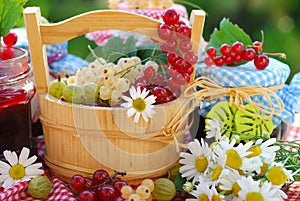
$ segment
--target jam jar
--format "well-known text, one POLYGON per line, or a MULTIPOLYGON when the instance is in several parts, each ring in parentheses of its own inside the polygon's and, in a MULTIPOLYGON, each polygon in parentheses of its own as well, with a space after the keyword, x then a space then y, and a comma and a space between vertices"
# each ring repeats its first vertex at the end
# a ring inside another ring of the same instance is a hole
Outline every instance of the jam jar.
POLYGON ((28 62, 28 52, 20 48, 16 48, 12 47, 14 55, 11 59, 5 60, 0 60, 0 158, 3 158, 3 151, 8 150, 19 152, 25 147, 31 149, 31 154, 37 153, 36 147, 36 143, 32 135, 31 101, 35 93, 35 87, 32 78, 32 72, 28 62))

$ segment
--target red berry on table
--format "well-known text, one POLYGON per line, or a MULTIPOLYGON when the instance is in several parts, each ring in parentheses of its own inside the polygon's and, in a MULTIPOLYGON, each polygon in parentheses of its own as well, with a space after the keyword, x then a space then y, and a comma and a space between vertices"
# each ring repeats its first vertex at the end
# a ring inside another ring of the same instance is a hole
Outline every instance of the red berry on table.
POLYGON ((93 175, 93 181, 95 185, 103 184, 108 178, 109 180, 109 175, 107 171, 102 169, 98 169, 100 170, 96 170, 93 175))
POLYGON ((236 54, 241 54, 245 48, 243 43, 242 43, 238 41, 234 43, 231 47, 231 51, 236 54))
POLYGON ((194 52, 187 52, 184 56, 184 60, 191 65, 193 65, 197 63, 198 57, 196 53, 194 52))
POLYGON ((99 187, 97 191, 98 197, 101 201, 110 201, 115 200, 118 196, 118 194, 115 188, 111 185, 105 184, 107 185, 101 186, 99 187))
POLYGON ((236 53, 232 56, 233 58, 233 62, 239 63, 243 61, 243 54, 242 53, 238 54, 236 53))
POLYGON ((94 191, 84 190, 84 191, 80 193, 78 197, 79 201, 96 201, 96 195, 94 191))
POLYGON ((182 52, 187 52, 191 50, 192 48, 192 44, 190 40, 182 40, 181 42, 180 40, 179 47, 182 52))
POLYGON ((18 37, 16 36, 18 35, 12 32, 9 33, 3 37, 3 41, 4 43, 7 47, 11 47, 15 45, 17 41, 18 37))
POLYGON ((186 25, 180 25, 180 26, 176 28, 175 33, 176 31, 176 36, 181 39, 189 39, 191 36, 191 29, 186 25))
POLYGON ((214 58, 213 61, 216 66, 218 66, 218 67, 223 65, 224 64, 224 60, 222 56, 218 56, 214 58))
POLYGON ((85 179, 82 175, 76 174, 77 175, 73 175, 71 179, 70 184, 71 189, 77 192, 80 192, 84 190, 86 186, 85 185, 85 179))
POLYGON ((172 27, 166 24, 161 24, 158 29, 158 37, 159 35, 160 39, 165 40, 171 39, 173 34, 173 30, 172 27))
POLYGON ((206 51, 207 55, 211 58, 215 57, 217 54, 217 52, 215 48, 213 47, 209 47, 206 51))
POLYGON ((229 45, 225 43, 226 44, 221 45, 220 49, 220 53, 224 56, 231 56, 231 49, 230 45, 229 45))
POLYGON ((162 17, 162 18, 165 23, 165 24, 170 25, 174 25, 178 23, 180 18, 180 16, 176 10, 171 8, 169 9, 167 9, 163 12, 162 17))
POLYGON ((87 177, 85 177, 85 187, 89 187, 93 185, 93 180, 91 178, 87 177))
POLYGON ((257 55, 254 59, 254 63, 255 67, 259 70, 263 70, 267 67, 269 63, 269 59, 267 55, 261 54, 262 55, 257 55))
POLYGON ((254 43, 252 44, 255 51, 259 54, 261 54, 263 49, 263 46, 261 42, 257 41, 254 41, 256 42, 252 42, 254 43))
POLYGON ((243 59, 246 61, 250 61, 253 60, 256 55, 256 51, 252 48, 247 48, 244 53, 243 55, 243 59))
POLYGON ((12 48, 10 47, 2 47, 1 49, 0 56, 1 60, 6 60, 10 59, 14 56, 14 52, 12 48))

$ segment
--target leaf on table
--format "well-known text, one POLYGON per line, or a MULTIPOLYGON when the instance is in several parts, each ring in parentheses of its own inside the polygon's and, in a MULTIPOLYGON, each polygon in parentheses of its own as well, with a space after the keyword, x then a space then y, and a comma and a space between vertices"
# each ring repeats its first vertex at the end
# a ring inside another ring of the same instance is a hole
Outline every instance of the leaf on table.
POLYGON ((238 25, 234 24, 227 19, 228 18, 223 18, 221 22, 220 21, 219 30, 215 28, 212 34, 208 43, 207 47, 214 47, 218 50, 222 44, 226 43, 230 45, 237 41, 242 42, 245 46, 253 44, 252 43, 252 41, 249 35, 242 30, 238 25))
POLYGON ((17 22, 18 19, 23 11, 23 7, 28 0, 0 0, 2 1, 0 4, 0 36, 4 36, 8 34, 10 30, 14 27, 17 22))

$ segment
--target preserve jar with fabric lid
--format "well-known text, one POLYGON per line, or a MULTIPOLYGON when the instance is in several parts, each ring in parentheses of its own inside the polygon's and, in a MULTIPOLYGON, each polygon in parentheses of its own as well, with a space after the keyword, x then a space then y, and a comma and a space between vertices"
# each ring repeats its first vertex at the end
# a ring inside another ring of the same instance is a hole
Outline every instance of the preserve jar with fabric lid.
MULTIPOLYGON (((3 151, 8 150, 19 152, 24 147, 31 149, 31 153, 37 153, 36 146, 32 137, 32 131, 31 127, 32 123, 31 112, 31 101, 35 93, 35 88, 33 80, 29 79, 32 72, 28 63, 28 55, 27 51, 20 48, 11 47, 15 55, 11 59, 5 60, 0 60, 0 158, 2 158, 3 151)), ((8 47, 0 47, 4 49, 8 47)))

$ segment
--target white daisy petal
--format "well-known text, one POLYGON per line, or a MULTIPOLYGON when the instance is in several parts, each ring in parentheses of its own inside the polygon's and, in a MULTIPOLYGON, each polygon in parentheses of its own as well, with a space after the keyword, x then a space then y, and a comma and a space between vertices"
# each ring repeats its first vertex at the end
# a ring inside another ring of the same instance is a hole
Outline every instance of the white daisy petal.
POLYGON ((140 112, 136 112, 134 119, 134 123, 137 123, 139 120, 141 112, 140 114, 140 112))
POLYGON ((136 112, 137 111, 132 108, 131 108, 127 110, 127 117, 129 117, 133 116, 136 112))
POLYGON ((13 185, 15 182, 11 177, 8 177, 3 183, 2 185, 4 189, 5 187, 5 189, 13 185))
POLYGON ((24 147, 23 146, 23 150, 22 148, 20 155, 19 156, 19 164, 24 164, 22 165, 26 166, 24 163, 27 159, 29 156, 30 150, 28 148, 24 147))
POLYGON ((18 163, 18 158, 16 152, 12 152, 8 151, 6 152, 5 150, 4 155, 6 159, 10 164, 12 166, 18 163))
POLYGON ((0 160, 0 169, 4 169, 8 171, 11 167, 10 165, 0 160))
POLYGON ((23 162, 25 163, 21 163, 24 167, 28 167, 27 166, 32 164, 33 163, 37 160, 37 157, 35 156, 33 156, 31 157, 25 161, 23 162))
POLYGON ((26 169, 26 175, 30 176, 39 175, 43 174, 45 172, 41 169, 37 169, 33 168, 32 169, 30 168, 31 169, 26 169))
POLYGON ((9 179, 9 175, 7 174, 1 174, 0 177, 0 183, 4 182, 8 177, 9 179))

